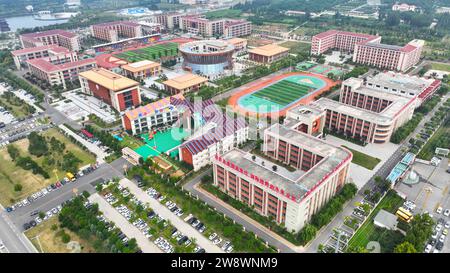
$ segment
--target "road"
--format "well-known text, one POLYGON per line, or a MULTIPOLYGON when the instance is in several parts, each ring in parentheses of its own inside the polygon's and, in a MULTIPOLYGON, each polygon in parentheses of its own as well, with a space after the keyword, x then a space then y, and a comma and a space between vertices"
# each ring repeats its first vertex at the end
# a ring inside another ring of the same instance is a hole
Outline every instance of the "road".
POLYGON ((206 237, 173 213, 166 207, 153 198, 148 195, 134 183, 127 179, 122 179, 120 182, 121 185, 128 188, 133 195, 139 200, 145 203, 148 203, 153 210, 159 215, 165 219, 170 221, 170 223, 176 227, 181 233, 191 238, 195 238, 198 245, 205 249, 206 253, 225 253, 222 249, 216 245, 212 244, 206 237))
POLYGON ((9 218, 4 208, 0 205, 1 212, 0 213, 0 241, 2 241, 6 248, 8 253, 37 253, 36 248, 32 244, 25 236, 22 232, 19 231, 9 218))
MULTIPOLYGON (((86 191, 92 194, 96 192, 95 186, 101 179, 108 180, 114 177, 123 177, 122 173, 110 165, 105 163, 100 165, 96 170, 82 177, 78 178, 75 182, 69 183, 60 188, 49 193, 45 196, 37 200, 30 205, 18 208, 12 212, 8 213, 9 217, 16 226, 23 232, 23 224, 32 220, 37 216, 31 218, 30 214, 34 211, 38 210, 39 211, 46 212, 51 209, 72 198, 75 193, 81 193, 86 191)), ((121 163, 121 160, 117 161, 121 163)))
POLYGON ((217 211, 225 214, 232 219, 238 223, 245 227, 245 229, 253 232, 259 237, 284 253, 292 253, 296 252, 295 250, 285 244, 275 237, 263 230, 259 224, 255 224, 245 219, 240 215, 236 213, 234 209, 230 209, 228 205, 226 206, 195 188, 196 185, 200 183, 202 177, 210 173, 212 168, 210 168, 199 175, 185 184, 183 188, 191 193, 195 196, 198 196, 200 199, 216 209, 217 211))

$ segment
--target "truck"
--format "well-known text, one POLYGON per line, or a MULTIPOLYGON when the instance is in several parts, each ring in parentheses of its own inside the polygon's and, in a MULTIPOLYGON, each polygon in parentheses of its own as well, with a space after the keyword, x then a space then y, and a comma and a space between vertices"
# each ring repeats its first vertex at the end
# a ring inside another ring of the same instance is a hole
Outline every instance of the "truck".
POLYGON ((71 182, 75 181, 75 177, 71 172, 67 172, 66 175, 66 177, 70 180, 68 181, 73 181, 71 182))

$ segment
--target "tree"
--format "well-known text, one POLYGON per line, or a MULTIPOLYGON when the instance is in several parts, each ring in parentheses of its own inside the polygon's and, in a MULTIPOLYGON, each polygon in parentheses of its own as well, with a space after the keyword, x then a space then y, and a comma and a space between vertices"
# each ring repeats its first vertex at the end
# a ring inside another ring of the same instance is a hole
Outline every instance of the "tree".
POLYGON ((20 152, 19 152, 18 148, 11 144, 7 146, 7 150, 12 160, 14 161, 20 156, 20 152))
POLYGON ((352 246, 348 248, 347 248, 346 252, 349 253, 368 253, 368 250, 365 248, 361 246, 352 246))
POLYGON ((20 184, 15 184, 14 187, 14 191, 18 192, 22 191, 22 185, 20 184))
POLYGON ((416 249, 415 249, 414 245, 407 241, 406 241, 402 243, 397 245, 394 249, 394 253, 417 253, 416 249))
POLYGON ((411 226, 407 233, 405 237, 405 241, 412 244, 416 250, 424 248, 426 242, 431 236, 433 232, 433 228, 434 222, 431 217, 427 214, 421 214, 416 216, 415 216, 411 223, 411 226))
POLYGON ((28 150, 31 154, 36 156, 39 157, 48 153, 48 147, 47 142, 44 137, 40 135, 35 132, 33 132, 28 135, 29 145, 28 150))
POLYGON ((299 241, 303 244, 307 243, 315 237, 317 230, 318 229, 314 226, 310 224, 306 224, 303 228, 298 234, 299 241))

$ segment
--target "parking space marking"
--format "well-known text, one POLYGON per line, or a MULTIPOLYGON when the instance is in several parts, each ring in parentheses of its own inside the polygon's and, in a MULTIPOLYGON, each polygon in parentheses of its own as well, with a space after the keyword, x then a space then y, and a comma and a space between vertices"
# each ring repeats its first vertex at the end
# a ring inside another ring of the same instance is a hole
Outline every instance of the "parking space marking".
POLYGON ((131 193, 142 202, 149 204, 154 211, 165 219, 169 220, 178 230, 189 237, 193 237, 196 239, 196 243, 203 248, 204 248, 207 253, 225 253, 222 249, 216 245, 215 245, 204 236, 191 226, 174 214, 166 207, 154 199, 149 196, 141 189, 131 181, 125 178, 120 181, 121 185, 128 188, 131 193))
POLYGON ((142 233, 139 229, 134 226, 123 217, 118 211, 99 195, 100 194, 95 193, 89 197, 90 201, 98 204, 100 210, 103 214, 105 218, 111 221, 130 239, 135 238, 138 245, 144 253, 162 253, 162 251, 142 233))

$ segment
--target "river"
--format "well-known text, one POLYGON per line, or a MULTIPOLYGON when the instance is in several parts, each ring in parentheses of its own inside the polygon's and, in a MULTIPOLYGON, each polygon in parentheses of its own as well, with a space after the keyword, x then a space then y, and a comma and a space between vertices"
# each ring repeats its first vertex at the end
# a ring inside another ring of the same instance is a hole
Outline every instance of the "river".
POLYGON ((35 19, 30 15, 26 16, 21 16, 15 17, 5 18, 7 23, 8 23, 11 30, 11 31, 15 31, 20 28, 32 28, 36 27, 45 26, 56 24, 60 24, 69 21, 67 20, 44 21, 35 19))

